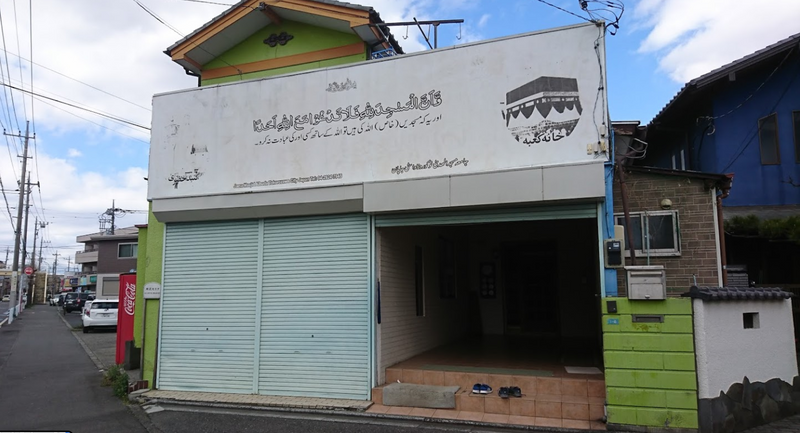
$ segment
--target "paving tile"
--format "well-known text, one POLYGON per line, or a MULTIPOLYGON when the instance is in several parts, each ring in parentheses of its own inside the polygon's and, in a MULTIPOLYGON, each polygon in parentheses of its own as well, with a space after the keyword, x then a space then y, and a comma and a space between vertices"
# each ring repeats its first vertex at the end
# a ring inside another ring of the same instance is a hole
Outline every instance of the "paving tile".
POLYGON ((591 421, 590 424, 592 430, 606 430, 606 424, 602 422, 591 421))
POLYGON ((601 380, 587 380, 587 388, 589 397, 599 397, 606 398, 606 392, 605 381, 601 380))
POLYGON ((385 380, 386 384, 396 383, 398 380, 402 380, 402 370, 394 368, 386 368, 385 380))
MULTIPOLYGON (((372 391, 372 401, 379 404, 382 404, 383 400, 382 396, 383 388, 377 387, 379 388, 373 388, 372 391)), ((317 406, 323 404, 320 402, 315 402, 317 406)))
POLYGON ((562 395, 558 394, 538 394, 534 396, 534 400, 538 401, 553 402, 561 402, 563 397, 562 395))
POLYGON ((537 394, 545 394, 558 395, 562 394, 561 385, 562 379, 556 378, 536 377, 536 386, 537 394))
POLYGON ((409 413, 410 416, 425 417, 432 417, 434 414, 436 410, 435 409, 425 408, 413 408, 410 414, 409 413))
POLYGON ((370 408, 368 408, 366 412, 371 413, 378 413, 382 414, 387 412, 389 409, 389 407, 377 404, 373 404, 370 408))
POLYGON ((402 379, 401 379, 403 383, 420 384, 424 384, 424 378, 422 370, 410 369, 403 369, 402 372, 402 379))
POLYGON ((536 417, 535 422, 535 426, 546 427, 562 427, 562 420, 563 419, 559 418, 536 417))
POLYGON ((552 418, 556 418, 561 419, 562 415, 562 403, 556 402, 537 401, 535 409, 536 415, 537 417, 552 418))
POLYGON ((483 412, 488 413, 499 414, 503 414, 508 415, 510 412, 510 403, 509 398, 505 399, 495 396, 489 396, 484 399, 484 408, 483 412))
POLYGON ((457 419, 459 412, 459 411, 454 410, 440 409, 436 409, 433 415, 434 418, 451 419, 457 419))
POLYGON ((463 411, 459 411, 457 419, 461 420, 474 421, 480 421, 483 419, 484 413, 480 412, 463 411))
POLYGON ((444 376, 444 371, 423 371, 423 380, 425 385, 441 386, 445 385, 444 376))
POLYGON ((513 376, 512 379, 513 383, 511 384, 520 388, 524 396, 532 396, 537 393, 536 382, 536 376, 513 376))
POLYGON ((457 407, 459 411, 478 412, 484 412, 485 410, 484 401, 485 403, 485 397, 468 393, 458 394, 457 399, 458 397, 457 407))
POLYGON ((409 415, 413 408, 407 407, 393 406, 389 408, 389 409, 386 413, 386 414, 391 415, 405 415, 403 416, 409 415))
POLYGON ((582 403, 562 403, 562 418, 566 419, 579 420, 589 420, 589 405, 582 403))
POLYGON ((583 429, 587 430, 591 428, 590 422, 585 420, 580 420, 562 419, 562 427, 564 428, 583 429))
POLYGON ((486 378, 486 383, 492 387, 496 392, 501 387, 508 387, 514 385, 513 376, 509 375, 501 374, 488 374, 486 378))
POLYGON ((535 417, 535 401, 533 400, 518 398, 514 398, 509 400, 509 414, 518 416, 535 417))
POLYGON ((531 416, 524 416, 510 415, 508 421, 509 424, 519 425, 534 426, 535 424, 535 417, 531 416))
POLYGON ((589 404, 589 420, 595 421, 602 420, 605 415, 604 406, 603 404, 589 404))
POLYGON ((567 378, 561 380, 561 394, 565 395, 578 396, 588 396, 588 386, 586 380, 574 379, 565 379, 567 378))
POLYGON ((466 382, 466 373, 445 371, 444 374, 444 384, 447 386, 458 386, 466 390, 471 390, 473 384, 470 384, 468 388, 463 385, 464 382, 466 382))
POLYGON ((509 415, 505 414, 485 413, 481 421, 483 422, 492 423, 503 424, 507 424, 509 420, 509 415))

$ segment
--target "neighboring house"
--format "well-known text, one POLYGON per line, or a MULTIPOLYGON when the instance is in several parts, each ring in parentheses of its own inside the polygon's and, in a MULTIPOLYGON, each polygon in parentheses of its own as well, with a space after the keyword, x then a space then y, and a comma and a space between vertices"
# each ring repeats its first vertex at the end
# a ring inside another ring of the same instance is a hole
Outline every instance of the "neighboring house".
POLYGON ((119 274, 137 269, 138 243, 138 228, 132 227, 115 229, 114 234, 101 232, 78 236, 76 241, 84 244, 84 251, 76 253, 75 263, 80 266, 80 274, 71 279, 69 285, 79 290, 95 291, 99 296, 112 297, 118 296, 119 288, 119 274))
POLYGON ((779 286, 796 291, 800 290, 800 169, 800 44, 799 33, 688 82, 681 90, 651 122, 642 140, 647 143, 646 156, 634 164, 682 170, 734 174, 735 186, 723 201, 726 237, 727 267, 732 284, 746 285, 750 282, 764 286, 779 286))

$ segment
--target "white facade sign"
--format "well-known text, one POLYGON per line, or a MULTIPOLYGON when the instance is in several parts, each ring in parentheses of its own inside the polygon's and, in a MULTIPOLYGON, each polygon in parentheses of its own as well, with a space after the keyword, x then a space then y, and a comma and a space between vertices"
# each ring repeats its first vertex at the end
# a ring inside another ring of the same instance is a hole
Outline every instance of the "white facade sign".
POLYGON ((148 197, 152 199, 343 185, 596 161, 605 156, 594 152, 606 138, 605 59, 602 28, 590 24, 519 36, 316 71, 157 95, 154 99, 148 197))
POLYGON ((161 284, 152 282, 151 283, 147 283, 144 287, 143 291, 143 295, 144 299, 161 299, 161 284))

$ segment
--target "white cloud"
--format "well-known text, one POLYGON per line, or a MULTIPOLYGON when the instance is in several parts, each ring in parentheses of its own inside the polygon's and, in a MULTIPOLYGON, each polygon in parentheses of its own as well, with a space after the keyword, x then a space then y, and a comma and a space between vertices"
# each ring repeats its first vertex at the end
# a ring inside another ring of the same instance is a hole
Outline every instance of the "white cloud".
POLYGON ((73 158, 78 157, 79 157, 83 154, 80 151, 74 148, 70 148, 68 151, 68 156, 73 158))
POLYGON ((659 67, 675 81, 685 82, 787 37, 798 31, 797 24, 800 20, 800 3, 796 0, 702 0, 642 0, 634 10, 634 27, 647 28, 649 32, 639 47, 641 53, 654 53, 659 56, 659 67))
POLYGON ((478 23, 478 27, 481 28, 483 28, 488 22, 491 16, 490 14, 483 14, 480 18, 478 23))

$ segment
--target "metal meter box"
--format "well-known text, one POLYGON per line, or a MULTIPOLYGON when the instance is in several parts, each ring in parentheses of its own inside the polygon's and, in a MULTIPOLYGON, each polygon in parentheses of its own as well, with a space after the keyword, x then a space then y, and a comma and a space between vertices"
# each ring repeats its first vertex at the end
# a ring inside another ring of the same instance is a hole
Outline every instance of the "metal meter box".
POLYGON ((627 277, 627 287, 628 299, 635 300, 664 300, 666 297, 666 279, 664 267, 660 265, 658 266, 625 266, 627 277))

